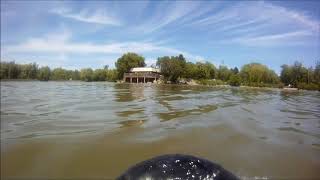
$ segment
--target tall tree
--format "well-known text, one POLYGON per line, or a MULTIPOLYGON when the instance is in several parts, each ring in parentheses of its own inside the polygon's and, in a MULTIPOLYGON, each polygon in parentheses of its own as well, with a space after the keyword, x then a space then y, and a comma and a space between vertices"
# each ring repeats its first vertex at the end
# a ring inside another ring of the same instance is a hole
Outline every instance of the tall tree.
POLYGON ((93 76, 93 81, 105 81, 106 79, 106 75, 107 75, 106 71, 108 70, 102 69, 96 69, 95 71, 94 69, 93 76))
POLYGON ((86 69, 81 69, 80 74, 80 79, 84 81, 92 81, 93 79, 93 70, 90 68, 84 68, 86 69))
POLYGON ((231 78, 229 77, 234 73, 226 66, 220 65, 218 71, 217 78, 223 81, 227 81, 231 78))
POLYGON ((54 80, 66 80, 70 79, 68 77, 67 70, 66 70, 62 68, 57 68, 53 69, 53 70, 51 74, 51 79, 54 80))
POLYGON ((51 74, 50 70, 51 71, 49 67, 47 66, 45 67, 41 67, 38 71, 38 79, 44 81, 48 81, 50 78, 50 72, 51 74))
POLYGON ((80 80, 80 72, 78 70, 74 70, 72 73, 72 80, 80 80))
POLYGON ((235 74, 238 74, 239 72, 238 68, 236 66, 235 68, 231 69, 233 68, 229 69, 235 74))
POLYGON ((135 53, 130 53, 130 52, 123 55, 119 58, 115 64, 118 74, 118 78, 121 79, 123 78, 123 74, 130 71, 131 68, 138 67, 143 67, 146 65, 145 62, 145 58, 135 53))
POLYGON ((251 63, 243 66, 240 72, 241 79, 244 80, 242 81, 248 85, 256 86, 255 85, 271 84, 275 84, 279 83, 279 79, 277 75, 274 71, 270 69, 266 66, 259 63, 251 63))
POLYGON ((280 78, 282 82, 286 85, 293 84, 292 68, 288 65, 285 64, 281 66, 282 69, 280 74, 280 78))
POLYGON ((180 56, 174 56, 168 57, 170 56, 159 57, 157 61, 157 66, 159 66, 162 74, 167 81, 177 82, 177 81, 179 77, 183 77, 185 73, 186 61, 182 54, 178 55, 180 56))
POLYGON ((193 78, 198 79, 211 79, 215 78, 216 72, 217 71, 214 65, 209 62, 201 63, 203 62, 198 62, 195 64, 196 70, 196 71, 193 78))
POLYGON ((106 74, 106 81, 115 82, 116 81, 118 77, 118 73, 117 70, 113 69, 111 69, 107 71, 106 74))
POLYGON ((319 83, 320 85, 320 62, 319 60, 316 64, 314 71, 314 78, 315 82, 319 83))

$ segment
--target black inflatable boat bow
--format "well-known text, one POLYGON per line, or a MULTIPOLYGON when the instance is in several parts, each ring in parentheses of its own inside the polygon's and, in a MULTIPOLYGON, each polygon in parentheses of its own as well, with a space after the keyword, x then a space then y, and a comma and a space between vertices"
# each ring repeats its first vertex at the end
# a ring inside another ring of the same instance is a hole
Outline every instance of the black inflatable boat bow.
POLYGON ((169 155, 164 155, 153 158, 139 163, 130 168, 117 178, 117 180, 156 180, 160 179, 185 180, 189 179, 208 180, 238 180, 240 179, 219 165, 208 160, 188 155, 174 154, 169 155))

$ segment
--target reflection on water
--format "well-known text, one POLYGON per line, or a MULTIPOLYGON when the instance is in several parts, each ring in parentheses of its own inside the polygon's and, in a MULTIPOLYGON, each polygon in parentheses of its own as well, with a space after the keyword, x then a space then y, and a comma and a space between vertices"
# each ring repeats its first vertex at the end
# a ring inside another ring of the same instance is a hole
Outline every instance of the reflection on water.
POLYGON ((186 153, 200 156, 219 162, 240 176, 259 176, 292 178, 320 177, 320 147, 320 93, 308 91, 287 92, 278 90, 262 89, 189 86, 137 84, 119 84, 103 82, 95 83, 78 82, 1 82, 1 156, 1 177, 93 177, 113 178, 132 164, 152 156, 168 153, 186 153))
POLYGON ((191 115, 200 115, 204 113, 207 113, 216 109, 217 109, 217 107, 213 105, 207 105, 205 106, 198 106, 197 108, 193 109, 186 110, 180 111, 174 111, 170 112, 158 113, 159 118, 163 121, 166 121, 171 120, 177 118, 179 118, 191 115))
POLYGON ((115 94, 115 101, 120 102, 128 102, 133 101, 138 99, 142 99, 144 95, 143 90, 144 92, 144 86, 140 85, 132 84, 131 85, 127 84, 115 84, 114 87, 116 93, 115 94))

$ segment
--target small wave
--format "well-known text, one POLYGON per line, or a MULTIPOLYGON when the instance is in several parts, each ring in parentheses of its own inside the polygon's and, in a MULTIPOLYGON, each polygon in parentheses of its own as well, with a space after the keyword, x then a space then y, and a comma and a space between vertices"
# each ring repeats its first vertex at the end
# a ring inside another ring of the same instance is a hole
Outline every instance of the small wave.
POLYGON ((226 102, 221 104, 218 106, 223 108, 227 107, 231 107, 239 105, 237 104, 239 103, 230 102, 226 102))
POLYGON ((306 117, 301 117, 293 116, 289 116, 287 117, 291 119, 304 120, 310 119, 314 119, 316 118, 306 117))
POLYGON ((208 113, 217 109, 218 107, 214 105, 207 105, 203 106, 198 106, 198 108, 188 110, 180 111, 176 111, 161 113, 157 113, 158 117, 163 121, 166 121, 187 116, 197 114, 203 114, 208 113))
POLYGON ((27 113, 17 112, 1 112, 1 115, 27 115, 27 113))
POLYGON ((282 112, 287 112, 292 113, 298 115, 309 115, 310 113, 310 112, 302 110, 294 110, 284 109, 279 110, 282 112))
POLYGON ((90 133, 98 131, 95 129, 93 130, 88 130, 72 131, 57 132, 53 133, 33 133, 29 134, 16 137, 10 138, 7 139, 24 139, 37 138, 51 136, 60 136, 71 135, 69 136, 73 135, 85 133, 90 133))
POLYGON ((32 114, 32 116, 48 116, 53 114, 57 114, 61 112, 59 111, 51 111, 53 112, 48 112, 36 114, 32 114))
POLYGON ((306 132, 295 128, 289 127, 279 127, 281 128, 276 128, 281 131, 285 131, 299 133, 306 135, 312 136, 318 138, 320 138, 320 135, 317 135, 306 132))
POLYGON ((131 115, 138 114, 144 112, 144 110, 142 109, 137 109, 139 110, 135 110, 121 111, 117 112, 118 115, 122 117, 127 117, 131 115))
POLYGON ((244 107, 241 107, 242 110, 243 108, 243 110, 252 114, 253 114, 255 113, 251 110, 244 107))
POLYGON ((6 130, 1 130, 1 133, 9 133, 15 131, 11 129, 4 129, 6 130))
POLYGON ((177 96, 172 96, 162 97, 161 100, 168 101, 183 100, 189 98, 181 95, 175 95, 177 96))
POLYGON ((34 109, 36 109, 46 106, 50 105, 46 103, 44 104, 39 104, 34 106, 34 109))
POLYGON ((121 126, 120 128, 128 127, 139 126, 146 122, 146 120, 129 120, 125 121, 122 121, 118 123, 122 125, 121 126))

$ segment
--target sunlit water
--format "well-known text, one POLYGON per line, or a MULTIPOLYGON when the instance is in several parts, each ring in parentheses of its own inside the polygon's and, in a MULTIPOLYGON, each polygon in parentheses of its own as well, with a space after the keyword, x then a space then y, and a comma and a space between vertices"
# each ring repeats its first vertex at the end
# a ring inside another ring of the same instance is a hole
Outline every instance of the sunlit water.
POLYGON ((46 178, 108 178, 112 179, 132 165, 138 162, 154 156, 169 153, 181 153, 194 155, 208 159, 218 163, 244 179, 251 177, 266 177, 275 179, 284 178, 320 178, 320 92, 304 91, 287 92, 279 90, 269 90, 245 88, 199 87, 168 85, 164 86, 147 84, 119 84, 103 82, 99 83, 75 82, 1 82, 1 177, 46 178))

